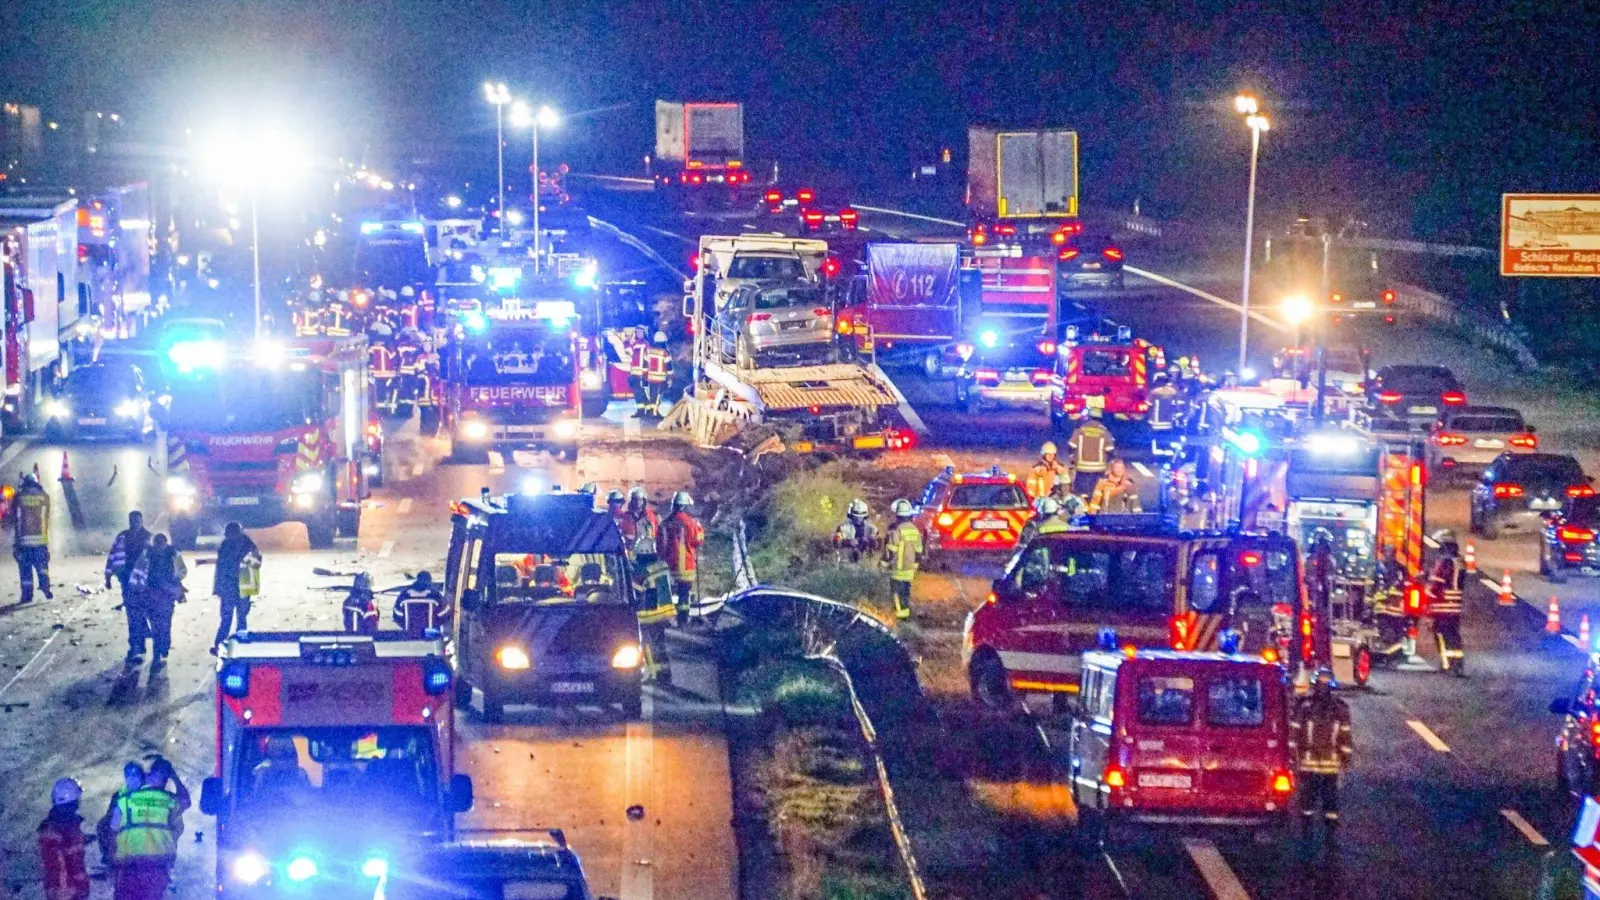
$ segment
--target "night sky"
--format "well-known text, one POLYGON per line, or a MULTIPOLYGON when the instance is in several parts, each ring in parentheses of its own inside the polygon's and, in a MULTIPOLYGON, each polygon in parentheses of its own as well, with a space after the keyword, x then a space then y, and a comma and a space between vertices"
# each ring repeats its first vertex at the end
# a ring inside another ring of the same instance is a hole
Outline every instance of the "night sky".
POLYGON ((503 78, 521 96, 550 102, 569 112, 600 110, 568 121, 549 146, 581 166, 621 173, 650 149, 653 99, 738 99, 747 103, 748 155, 810 169, 851 173, 860 184, 889 182, 946 145, 960 149, 967 123, 1072 125, 1082 132, 1085 198, 1119 206, 1139 196, 1147 210, 1228 220, 1239 217, 1249 135, 1229 106, 1240 87, 1259 92, 1274 122, 1262 155, 1262 202, 1267 212, 1356 212, 1383 231, 1488 241, 1503 190, 1595 190, 1600 4, 1543 2, 1387 4, 1206 3, 1128 4, 990 2, 826 3, 579 2, 562 4, 252 0, 8 0, 0 6, 0 96, 62 110, 117 107, 151 132, 240 115, 301 127, 329 152, 422 159, 476 173, 492 158, 493 113, 479 98, 484 77, 503 78))

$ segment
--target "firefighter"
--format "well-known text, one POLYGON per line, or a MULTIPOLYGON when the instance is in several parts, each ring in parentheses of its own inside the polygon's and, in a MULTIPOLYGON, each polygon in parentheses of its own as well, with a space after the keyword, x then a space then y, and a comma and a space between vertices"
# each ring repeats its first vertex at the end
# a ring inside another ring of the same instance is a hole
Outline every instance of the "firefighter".
POLYGON ((613 489, 606 495, 606 511, 616 525, 621 535, 625 552, 631 560, 634 554, 637 535, 637 525, 627 508, 627 496, 619 489, 613 489))
POLYGON ((833 535, 833 542, 836 552, 836 558, 847 554, 852 563, 859 562, 874 551, 878 543, 877 528, 868 520, 869 510, 867 502, 857 497, 848 505, 846 519, 837 526, 833 535))
POLYGON ((1147 396, 1149 407, 1147 418, 1147 425, 1152 432, 1165 433, 1181 427, 1185 409, 1179 392, 1167 373, 1161 372, 1152 377, 1152 387, 1147 396))
POLYGON ((646 405, 654 416, 659 417, 665 413, 662 407, 665 397, 665 393, 673 373, 672 358, 667 345, 667 335, 662 331, 657 331, 645 356, 646 405))
POLYGON ((1059 478, 1064 475, 1071 479, 1072 470, 1058 458, 1058 448, 1054 442, 1047 441, 1040 447, 1040 459, 1033 465, 1025 485, 1028 495, 1035 500, 1045 497, 1051 494, 1059 478))
POLYGON ((90 894, 90 882, 85 858, 86 836, 83 831, 83 818, 79 811, 83 788, 74 778, 65 777, 56 781, 51 790, 51 808, 37 829, 37 840, 44 877, 44 892, 46 900, 87 900, 90 894))
POLYGON ((178 798, 147 778, 142 786, 120 796, 112 812, 110 826, 115 835, 116 876, 114 900, 161 900, 168 888, 172 866, 175 859, 180 810, 178 798))
POLYGON ((1034 516, 1024 525, 1018 541, 1018 547, 1026 547, 1036 535, 1059 533, 1069 530, 1068 521, 1063 515, 1063 505, 1051 496, 1044 496, 1034 501, 1034 516))
POLYGON ((393 612, 393 620, 412 638, 421 639, 428 630, 438 630, 449 616, 450 610, 442 593, 436 585, 429 571, 423 570, 417 573, 413 583, 401 590, 396 599, 393 612))
POLYGON ((646 374, 646 359, 649 348, 649 343, 645 326, 637 326, 629 332, 630 338, 628 342, 629 362, 629 380, 636 404, 642 407, 647 401, 645 374, 646 374))
POLYGON ((129 513, 128 519, 129 527, 117 535, 108 554, 104 572, 105 586, 110 589, 113 577, 118 581, 128 628, 128 652, 126 661, 137 666, 141 661, 149 634, 148 616, 138 589, 129 584, 134 565, 147 547, 151 534, 144 526, 142 512, 136 510, 129 513))
POLYGON ((416 404, 419 388, 419 379, 427 354, 427 348, 424 338, 415 328, 405 327, 400 333, 396 356, 397 382, 396 386, 397 404, 416 404))
POLYGON ((1347 704, 1332 692, 1332 672, 1324 668, 1317 670, 1309 694, 1296 699, 1291 720, 1289 746, 1296 764, 1303 825, 1308 835, 1319 808, 1327 828, 1326 835, 1331 837, 1339 822, 1339 777, 1349 764, 1353 751, 1350 714, 1347 704))
POLYGON ((1109 471, 1097 481, 1088 504, 1089 513, 1138 513, 1143 511, 1137 482, 1128 471, 1125 463, 1119 459, 1111 463, 1109 471))
POLYGON ((424 437, 431 437, 439 430, 443 387, 438 360, 436 354, 428 354, 425 360, 420 366, 416 376, 415 402, 419 412, 419 432, 424 437))
POLYGON ((1433 536, 1439 547, 1440 551, 1431 571, 1429 581, 1429 613, 1433 631, 1438 642, 1442 668, 1464 678, 1464 649, 1460 629, 1462 606, 1464 568, 1459 557, 1459 547, 1455 535, 1450 530, 1441 530, 1433 536))
POLYGON ((258 547, 237 521, 230 521, 225 526, 223 539, 218 547, 213 584, 213 593, 219 600, 220 622, 209 652, 215 656, 221 643, 234 633, 246 631, 248 618, 253 598, 259 594, 262 557, 258 547))
POLYGON ((1071 467, 1075 473, 1074 483, 1075 493, 1088 495, 1101 475, 1107 471, 1110 459, 1115 451, 1115 440, 1109 429, 1097 419, 1086 418, 1073 430, 1068 442, 1071 459, 1071 467))
POLYGON ((140 589, 149 618, 152 646, 151 673, 157 672, 165 667, 171 643, 171 625, 176 603, 183 602, 184 587, 183 581, 187 574, 187 566, 180 552, 171 545, 166 534, 156 533, 134 567, 129 581, 140 589))
POLYGON ((12 504, 13 552, 18 565, 21 587, 20 604, 32 603, 36 582, 39 589, 47 599, 54 599, 49 582, 49 566, 50 558, 48 533, 51 503, 36 474, 28 473, 21 478, 19 488, 12 504))
POLYGON ((379 621, 379 612, 375 602, 371 576, 366 572, 356 572, 341 609, 344 630, 349 633, 370 635, 377 633, 379 621))
POLYGON ((633 550, 636 559, 647 557, 654 558, 658 556, 658 539, 660 528, 659 516, 649 502, 647 493, 642 486, 635 486, 630 490, 627 510, 634 522, 635 536, 633 550))
POLYGON ((897 520, 889 531, 883 555, 884 561, 890 565, 891 591, 897 620, 907 620, 911 618, 911 588, 925 550, 923 538, 920 530, 913 521, 914 509, 910 501, 902 498, 895 501, 891 508, 897 520))
POLYGON ((373 405, 391 414, 395 414, 398 403, 398 372, 396 366, 396 355, 387 336, 376 338, 369 349, 369 373, 373 387, 373 405))
POLYGON ((105 812, 96 825, 96 839, 100 853, 101 865, 106 868, 114 867, 116 855, 116 834, 112 827, 113 816, 122 798, 128 794, 138 790, 143 786, 146 774, 142 764, 131 760, 124 765, 124 783, 112 797, 105 812))
POLYGON ((680 491, 674 495, 669 516, 661 522, 657 540, 659 553, 670 573, 677 612, 677 624, 681 627, 687 624, 695 590, 697 554, 704 541, 703 525, 688 511, 693 505, 692 497, 686 492, 680 491))

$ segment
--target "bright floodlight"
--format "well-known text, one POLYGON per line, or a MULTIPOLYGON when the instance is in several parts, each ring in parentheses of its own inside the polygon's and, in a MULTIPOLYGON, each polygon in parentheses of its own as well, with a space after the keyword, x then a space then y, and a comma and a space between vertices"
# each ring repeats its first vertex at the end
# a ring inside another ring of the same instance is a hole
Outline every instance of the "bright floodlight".
POLYGON ((286 134, 270 131, 249 135, 218 135, 207 144, 205 160, 210 171, 219 181, 232 185, 274 186, 290 179, 298 172, 307 167, 309 160, 304 148, 286 134))
POLYGON ((1242 94, 1236 96, 1234 105, 1237 112, 1247 116, 1256 114, 1259 110, 1258 101, 1252 96, 1242 94))
POLYGON ((558 114, 549 106, 541 106, 536 111, 525 103, 518 102, 511 105, 510 120, 513 126, 519 128, 525 128, 536 125, 541 128, 549 129, 558 125, 560 120, 558 114))
POLYGON ((510 103, 510 95, 507 85, 503 82, 485 82, 484 87, 486 100, 490 103, 498 106, 510 103))
POLYGON ((1267 116, 1259 114, 1248 115, 1246 119, 1247 126, 1253 130, 1259 132, 1265 132, 1269 130, 1270 124, 1267 116))
POLYGON ((1311 316, 1312 310, 1312 304, 1308 296, 1296 294, 1285 298, 1282 304, 1282 314, 1290 325, 1299 325, 1311 316))

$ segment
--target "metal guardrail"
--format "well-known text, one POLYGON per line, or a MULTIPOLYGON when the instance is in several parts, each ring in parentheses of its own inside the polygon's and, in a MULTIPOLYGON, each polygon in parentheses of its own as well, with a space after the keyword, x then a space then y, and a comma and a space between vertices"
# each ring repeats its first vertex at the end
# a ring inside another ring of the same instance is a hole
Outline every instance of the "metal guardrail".
POLYGON ((1396 303, 1401 307, 1455 327, 1492 346, 1499 348, 1513 357, 1525 370, 1537 370, 1540 366, 1538 358, 1521 338, 1506 325, 1487 316, 1469 314, 1448 298, 1411 285, 1398 285, 1396 291, 1396 303))

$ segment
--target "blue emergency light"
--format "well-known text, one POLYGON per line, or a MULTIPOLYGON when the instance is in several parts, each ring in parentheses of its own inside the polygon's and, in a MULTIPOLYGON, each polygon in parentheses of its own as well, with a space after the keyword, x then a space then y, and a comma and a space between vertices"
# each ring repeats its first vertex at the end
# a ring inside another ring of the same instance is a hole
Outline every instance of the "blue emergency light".
POLYGON ((1260 453, 1263 447, 1263 441, 1261 436, 1255 432, 1247 430, 1237 430, 1225 428, 1222 432, 1222 436, 1225 441, 1247 457, 1255 457, 1260 453))
POLYGON ((208 339, 178 340, 169 346, 166 352, 167 359, 182 373, 188 373, 203 369, 214 369, 223 366, 225 355, 225 349, 219 341, 208 339))
POLYGON ((986 348, 991 349, 997 347, 999 340, 999 333, 993 329, 986 329, 978 334, 979 343, 986 348))
POLYGON ((1118 635, 1114 628, 1107 627, 1099 630, 1097 637, 1097 645, 1101 650, 1110 651, 1116 651, 1118 644, 1118 635))
POLYGON ((596 263, 590 261, 573 273, 570 280, 575 288, 590 290, 596 289, 598 282, 598 268, 596 263))
POLYGON ((289 880, 295 882, 304 882, 316 877, 319 872, 319 867, 315 859, 306 855, 300 855, 293 858, 286 866, 285 873, 289 880))
POLYGON ((408 221, 401 224, 401 229, 407 233, 420 235, 424 233, 424 227, 422 223, 418 222, 412 222, 408 221))
POLYGON ((442 693, 450 687, 453 675, 449 665, 441 658, 434 656, 430 656, 423 661, 423 681, 425 690, 431 695, 437 695, 442 693))
POLYGON ((223 693, 227 696, 240 699, 249 695, 249 667, 241 662, 228 662, 223 667, 220 673, 220 682, 223 693))
POLYGON ((1236 630, 1230 628, 1222 631, 1218 637, 1218 646, 1221 653, 1228 655, 1234 655, 1238 653, 1241 645, 1241 634, 1236 630))
POLYGON ((522 270, 520 266, 494 266, 489 268, 487 272, 488 284, 494 291, 507 291, 515 289, 522 279, 522 270))
POLYGON ((480 311, 473 311, 466 314, 463 318, 464 323, 467 329, 474 332, 482 332, 486 330, 488 326, 488 320, 484 313, 480 311))
POLYGON ((381 232, 383 229, 383 224, 380 222, 373 222, 369 221, 360 223, 360 233, 363 235, 369 235, 381 232))

